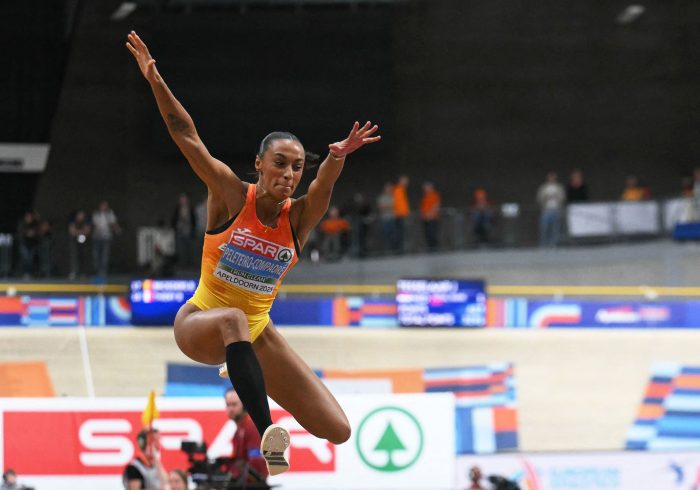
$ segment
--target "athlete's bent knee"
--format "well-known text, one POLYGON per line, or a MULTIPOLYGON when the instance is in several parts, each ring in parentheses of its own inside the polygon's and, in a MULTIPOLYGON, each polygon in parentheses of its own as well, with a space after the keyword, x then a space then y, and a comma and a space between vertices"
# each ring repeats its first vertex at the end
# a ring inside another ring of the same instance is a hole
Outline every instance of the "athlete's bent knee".
POLYGON ((245 340, 250 341, 250 337, 248 329, 248 323, 247 318, 243 311, 237 308, 227 308, 222 315, 220 327, 223 340, 225 344, 237 341, 245 340))

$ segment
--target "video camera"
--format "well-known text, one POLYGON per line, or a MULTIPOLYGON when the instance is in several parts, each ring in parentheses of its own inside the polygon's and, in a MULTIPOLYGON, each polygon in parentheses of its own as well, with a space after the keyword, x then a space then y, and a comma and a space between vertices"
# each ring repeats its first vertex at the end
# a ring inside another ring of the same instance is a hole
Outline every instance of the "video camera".
POLYGON ((492 475, 487 478, 489 482, 493 485, 493 490, 520 490, 519 485, 515 482, 498 475, 492 475))
POLYGON ((252 474, 258 481, 254 483, 233 479, 230 472, 231 458, 221 457, 211 460, 207 456, 207 446, 205 442, 181 441, 181 450, 187 454, 189 466, 187 470, 196 486, 196 490, 216 490, 255 489, 266 490, 271 488, 260 475, 251 468, 247 469, 246 474, 252 474))

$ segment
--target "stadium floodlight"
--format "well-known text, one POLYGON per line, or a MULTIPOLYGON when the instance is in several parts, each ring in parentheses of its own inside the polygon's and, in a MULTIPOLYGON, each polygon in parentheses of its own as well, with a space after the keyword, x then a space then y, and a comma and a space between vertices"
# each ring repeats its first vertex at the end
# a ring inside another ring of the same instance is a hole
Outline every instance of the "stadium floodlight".
POLYGON ((641 16, 647 9, 642 5, 637 4, 627 5, 627 7, 619 13, 616 19, 617 23, 622 25, 629 24, 633 22, 641 16))
POLYGON ((111 14, 110 19, 113 21, 121 21, 127 17, 136 9, 137 5, 135 2, 122 2, 116 10, 111 14))

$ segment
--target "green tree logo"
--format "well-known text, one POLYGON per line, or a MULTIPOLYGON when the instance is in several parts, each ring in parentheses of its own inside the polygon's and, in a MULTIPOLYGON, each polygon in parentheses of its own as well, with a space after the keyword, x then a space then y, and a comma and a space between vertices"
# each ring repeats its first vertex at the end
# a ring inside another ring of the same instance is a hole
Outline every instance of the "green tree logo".
POLYGON ((376 409, 368 414, 361 422, 358 428, 356 439, 356 447, 361 460, 369 467, 382 472, 394 472, 406 469, 413 465, 418 459, 423 450, 423 431, 418 421, 411 413, 400 407, 390 406, 376 409))
POLYGON ((277 259, 283 262, 289 262, 292 258, 292 253, 290 249, 281 249, 277 255, 277 259))
POLYGON ((400 468, 393 463, 392 452, 406 449, 396 434, 391 422, 389 422, 381 438, 373 450, 378 451, 386 451, 388 455, 388 464, 382 469, 386 471, 395 471, 400 468))

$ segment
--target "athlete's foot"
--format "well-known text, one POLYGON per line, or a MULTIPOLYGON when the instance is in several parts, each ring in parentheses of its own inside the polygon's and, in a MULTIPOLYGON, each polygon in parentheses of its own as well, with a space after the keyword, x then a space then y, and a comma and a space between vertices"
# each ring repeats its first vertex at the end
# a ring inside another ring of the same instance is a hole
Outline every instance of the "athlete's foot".
POLYGON ((223 378, 224 379, 228 379, 228 371, 226 363, 224 363, 219 366, 219 377, 223 378))
POLYGON ((290 446, 290 437, 288 431, 278 424, 272 424, 267 428, 262 436, 260 449, 263 456, 265 458, 269 474, 272 476, 283 473, 289 469, 289 464, 284 455, 285 450, 290 446))

